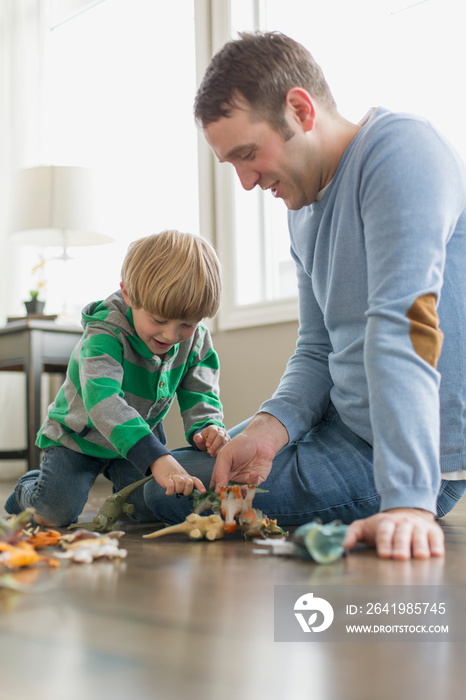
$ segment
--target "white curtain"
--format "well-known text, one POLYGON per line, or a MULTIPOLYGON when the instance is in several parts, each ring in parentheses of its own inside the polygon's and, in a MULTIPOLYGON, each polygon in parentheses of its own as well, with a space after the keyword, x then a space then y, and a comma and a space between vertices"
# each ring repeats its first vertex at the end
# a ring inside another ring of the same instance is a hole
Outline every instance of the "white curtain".
MULTIPOLYGON (((13 176, 18 169, 41 162, 41 106, 44 26, 45 18, 45 0, 0 0, 0 258, 1 264, 0 287, 0 325, 4 324, 7 316, 14 310, 20 316, 23 312, 19 281, 28 254, 10 239, 10 207, 13 176)), ((3 409, 0 413, 0 449, 24 448, 26 442, 25 419, 25 377, 0 371, 0 401, 3 409)), ((0 461, 0 478, 10 477, 25 469, 25 463, 0 461)))

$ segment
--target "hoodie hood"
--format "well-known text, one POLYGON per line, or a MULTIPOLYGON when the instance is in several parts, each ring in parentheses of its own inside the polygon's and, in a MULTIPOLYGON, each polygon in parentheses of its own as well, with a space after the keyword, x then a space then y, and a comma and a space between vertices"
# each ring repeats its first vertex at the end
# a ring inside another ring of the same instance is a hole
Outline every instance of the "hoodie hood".
POLYGON ((82 325, 85 329, 90 324, 96 323, 110 328, 113 330, 122 331, 131 335, 135 333, 131 310, 126 303, 123 298, 122 292, 119 290, 102 301, 92 302, 85 306, 82 312, 82 325))
MULTIPOLYGON (((121 290, 119 290, 102 301, 92 302, 84 307, 82 314, 82 324, 85 331, 94 326, 103 327, 122 339, 123 335, 127 341, 138 354, 147 359, 156 358, 151 351, 139 337, 136 332, 133 321, 132 310, 124 300, 121 290)), ((167 352, 167 356, 174 355, 178 345, 172 348, 167 352)))

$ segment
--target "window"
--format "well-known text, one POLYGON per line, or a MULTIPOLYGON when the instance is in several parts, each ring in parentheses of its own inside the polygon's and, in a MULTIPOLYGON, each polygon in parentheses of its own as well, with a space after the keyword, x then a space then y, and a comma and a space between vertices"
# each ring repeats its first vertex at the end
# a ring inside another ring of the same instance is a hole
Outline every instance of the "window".
MULTIPOLYGON (((281 31, 299 41, 309 49, 322 68, 342 114, 353 122, 359 121, 371 106, 381 105, 394 110, 415 112, 426 117, 446 135, 466 160, 466 138, 462 121, 462 77, 465 55, 460 3, 455 0, 330 0, 326 2, 294 0, 243 0, 229 3, 229 14, 218 17, 222 35, 216 43, 221 44, 239 31, 260 29, 281 31)), ((220 327, 227 328, 296 319, 294 271, 289 254, 285 205, 274 200, 269 193, 243 191, 231 166, 217 165, 217 211, 221 212, 217 225, 218 246, 222 253, 227 284, 220 320, 220 327)))
MULTIPOLYGON (((44 152, 48 162, 60 165, 80 165, 90 167, 96 172, 102 212, 101 231, 115 238, 115 243, 88 248, 73 248, 71 253, 77 264, 50 261, 47 265, 56 267, 48 277, 47 313, 59 313, 63 291, 67 289, 67 309, 76 315, 87 301, 103 298, 118 288, 121 264, 129 243, 135 239, 170 227, 199 234, 199 200, 197 142, 198 137, 192 114, 196 86, 194 0, 158 3, 151 0, 103 0, 96 2, 81 0, 53 2, 46 47, 45 82, 44 152), (78 273, 85 269, 85 279, 78 273)), ((55 257, 47 248, 46 258, 55 257)))

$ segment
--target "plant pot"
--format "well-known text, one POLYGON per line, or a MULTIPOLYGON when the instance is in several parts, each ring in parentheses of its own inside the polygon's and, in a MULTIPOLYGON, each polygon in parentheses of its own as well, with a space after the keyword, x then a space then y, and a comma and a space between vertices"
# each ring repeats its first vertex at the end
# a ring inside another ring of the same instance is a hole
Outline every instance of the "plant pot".
POLYGON ((34 299, 36 300, 30 300, 24 302, 26 309, 27 315, 41 315, 43 312, 45 306, 45 302, 40 300, 34 299))

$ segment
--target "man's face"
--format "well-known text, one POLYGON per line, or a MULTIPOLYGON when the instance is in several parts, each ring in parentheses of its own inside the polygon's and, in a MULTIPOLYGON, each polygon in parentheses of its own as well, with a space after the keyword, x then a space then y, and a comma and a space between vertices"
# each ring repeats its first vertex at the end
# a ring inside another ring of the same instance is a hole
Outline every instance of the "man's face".
POLYGON ((205 137, 215 155, 220 162, 228 162, 233 165, 244 189, 251 190, 257 185, 264 190, 270 190, 274 197, 281 198, 289 209, 296 210, 313 202, 321 186, 320 177, 316 165, 317 161, 310 158, 309 142, 306 133, 297 120, 293 119, 290 115, 286 115, 292 136, 287 140, 266 121, 255 119, 250 108, 245 106, 232 109, 229 117, 223 117, 207 125, 204 130, 205 137))

